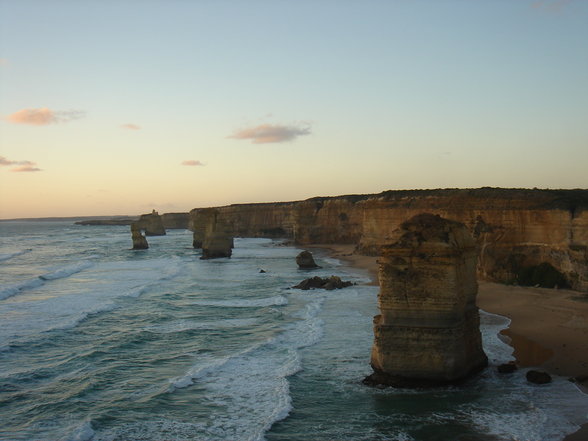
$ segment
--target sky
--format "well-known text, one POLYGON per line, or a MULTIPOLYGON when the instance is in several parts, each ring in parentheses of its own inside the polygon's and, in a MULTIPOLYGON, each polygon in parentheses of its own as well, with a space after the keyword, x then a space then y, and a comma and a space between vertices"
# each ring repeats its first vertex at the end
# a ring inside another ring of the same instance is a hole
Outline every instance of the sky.
POLYGON ((398 189, 499 187, 588 188, 588 1, 582 0, 139 0, 0 0, 0 218, 111 215, 188 211, 193 208, 238 203, 298 200, 316 196, 369 193, 398 189))

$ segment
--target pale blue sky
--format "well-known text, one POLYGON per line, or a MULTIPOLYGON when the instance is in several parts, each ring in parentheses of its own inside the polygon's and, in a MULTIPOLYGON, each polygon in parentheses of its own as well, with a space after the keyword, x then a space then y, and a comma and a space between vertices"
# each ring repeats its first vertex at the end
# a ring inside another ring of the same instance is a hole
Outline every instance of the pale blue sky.
POLYGON ((588 2, 578 0, 214 1, 114 1, 0 0, 0 155, 5 165, 0 166, 0 218, 28 216, 121 214, 151 211, 186 211, 194 207, 232 203, 301 199, 313 196, 376 192, 391 189, 488 186, 558 188, 588 188, 588 2), (27 110, 42 109, 48 119, 32 124, 27 110), (250 138, 259 126, 273 131, 253 144, 250 138), (203 166, 180 165, 185 160, 201 161, 203 166), (136 125, 138 130, 124 128, 125 123, 136 125))

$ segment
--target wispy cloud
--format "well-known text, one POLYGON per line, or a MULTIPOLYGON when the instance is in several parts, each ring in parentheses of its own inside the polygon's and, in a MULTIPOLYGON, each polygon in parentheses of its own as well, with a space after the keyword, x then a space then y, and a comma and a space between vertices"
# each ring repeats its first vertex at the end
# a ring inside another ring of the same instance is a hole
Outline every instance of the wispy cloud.
POLYGON ((22 109, 10 115, 6 118, 9 122, 16 124, 23 124, 41 126, 66 122, 81 118, 85 115, 85 112, 77 110, 61 111, 57 111, 46 108, 38 108, 34 109, 22 109))
POLYGON ((572 2, 572 0, 539 0, 533 2, 531 6, 535 9, 541 10, 545 10, 551 12, 559 12, 562 10, 572 2))
POLYGON ((141 128, 141 127, 135 124, 129 123, 119 126, 122 128, 128 130, 140 130, 141 128))
POLYGON ((33 165, 24 165, 22 166, 16 167, 10 170, 12 172, 36 172, 41 171, 43 170, 33 165))
POLYGON ((8 66, 9 64, 9 63, 8 59, 4 58, 0 58, 0 67, 3 66, 8 66))
POLYGON ((0 155, 0 166, 17 166, 19 167, 12 168, 11 171, 16 172, 28 172, 43 171, 39 168, 38 168, 36 163, 31 161, 25 160, 10 160, 0 155))
POLYGON ((284 125, 263 124, 253 127, 236 130, 229 138, 238 139, 249 139, 253 144, 272 143, 276 143, 292 141, 301 136, 309 135, 311 132, 310 126, 301 124, 288 126, 284 125))
POLYGON ((204 164, 199 160, 185 160, 181 162, 181 165, 186 166, 202 166, 206 165, 204 164))

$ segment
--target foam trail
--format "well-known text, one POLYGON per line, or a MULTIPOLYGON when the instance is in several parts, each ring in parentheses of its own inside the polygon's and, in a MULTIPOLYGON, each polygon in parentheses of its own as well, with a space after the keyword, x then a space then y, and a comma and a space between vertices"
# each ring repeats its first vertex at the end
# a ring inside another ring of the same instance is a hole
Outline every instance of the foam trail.
POLYGON ((65 437, 61 438, 61 441, 88 441, 92 440, 95 434, 91 422, 87 421, 81 425, 73 430, 71 434, 65 437))
POLYGON ((33 250, 31 249, 27 249, 12 253, 0 253, 0 261, 5 261, 13 258, 27 253, 33 250))
POLYGON ((219 307, 247 308, 254 307, 280 306, 288 304, 288 300, 283 296, 276 296, 272 297, 259 299, 243 299, 221 300, 198 300, 191 303, 195 305, 219 307))
POLYGON ((68 265, 58 270, 39 276, 40 279, 45 280, 54 280, 68 277, 72 275, 82 271, 93 266, 93 262, 89 262, 81 262, 76 264, 68 265))

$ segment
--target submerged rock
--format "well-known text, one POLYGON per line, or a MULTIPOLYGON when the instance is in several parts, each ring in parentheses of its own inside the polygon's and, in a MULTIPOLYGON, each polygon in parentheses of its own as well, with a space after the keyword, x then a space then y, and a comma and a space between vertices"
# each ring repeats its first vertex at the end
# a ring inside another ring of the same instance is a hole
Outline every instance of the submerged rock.
POLYGON ((375 373, 366 379, 366 383, 380 383, 399 387, 422 386, 456 382, 487 366, 487 357, 483 351, 479 323, 479 314, 476 305, 477 284, 476 278, 477 251, 475 242, 467 229, 463 224, 430 214, 420 214, 403 223, 395 233, 396 242, 382 248, 382 255, 378 261, 380 286, 378 301, 381 314, 374 317, 374 343, 372 349, 371 364, 375 373))
POLYGON ((340 289, 354 285, 349 281, 342 281, 339 276, 334 276, 334 275, 326 278, 322 278, 317 276, 303 280, 302 282, 292 288, 297 289, 306 290, 313 289, 322 289, 329 290, 340 289))
POLYGON ((142 233, 138 223, 131 223, 131 230, 133 245, 133 249, 148 249, 149 247, 148 243, 145 237, 142 233))
POLYGON ((526 374, 526 379, 530 382, 536 384, 546 384, 551 382, 552 380, 551 376, 546 372, 542 371, 534 370, 529 370, 526 374))
POLYGON ((502 364, 497 367, 497 371, 500 373, 512 373, 516 371, 518 369, 515 362, 514 361, 510 361, 510 362, 502 364))
POLYGON ((315 262, 313 256, 310 252, 305 250, 298 254, 296 258, 296 262, 300 270, 301 269, 311 269, 320 268, 315 262))

